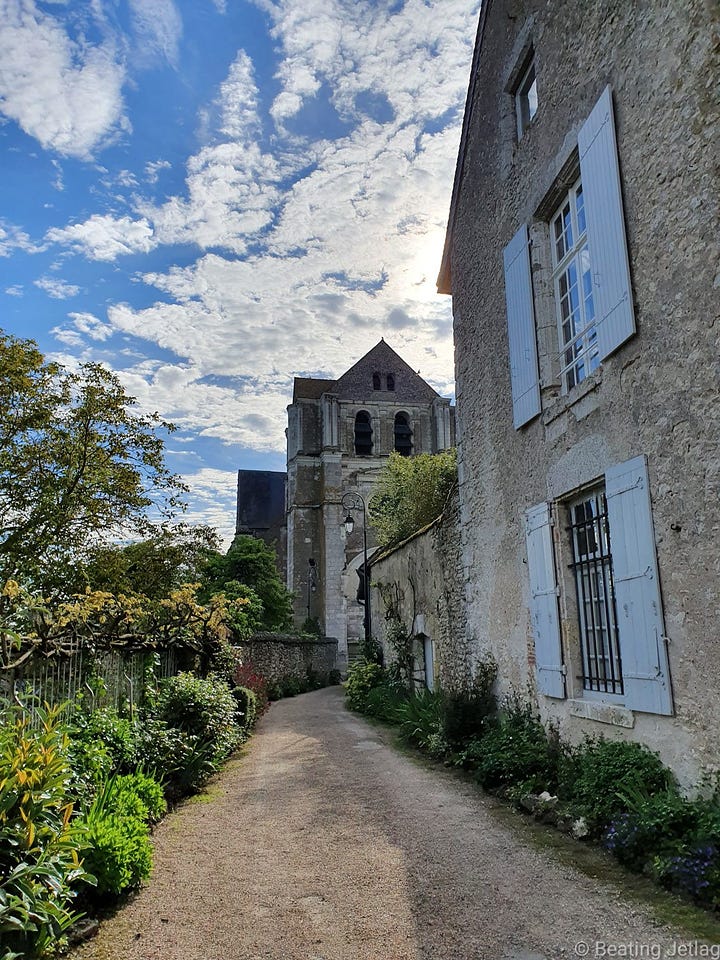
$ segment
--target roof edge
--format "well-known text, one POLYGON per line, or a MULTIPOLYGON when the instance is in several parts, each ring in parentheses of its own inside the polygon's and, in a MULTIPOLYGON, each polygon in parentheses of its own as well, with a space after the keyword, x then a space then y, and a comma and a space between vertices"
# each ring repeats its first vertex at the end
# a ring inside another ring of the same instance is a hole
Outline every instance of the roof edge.
POLYGON ((457 200, 461 183, 470 124, 470 117, 477 81, 480 53, 487 15, 493 0, 483 0, 481 6, 464 112, 462 129, 456 164, 450 207, 440 268, 436 283, 438 293, 452 295, 451 247, 457 208, 457 200))

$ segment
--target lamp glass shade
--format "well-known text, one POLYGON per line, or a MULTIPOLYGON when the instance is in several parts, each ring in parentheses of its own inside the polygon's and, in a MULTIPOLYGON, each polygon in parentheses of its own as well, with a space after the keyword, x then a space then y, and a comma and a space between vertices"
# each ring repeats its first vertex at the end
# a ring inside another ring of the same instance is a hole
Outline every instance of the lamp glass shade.
POLYGON ((347 534, 351 534, 354 528, 354 521, 351 515, 348 514, 344 522, 345 529, 347 534))

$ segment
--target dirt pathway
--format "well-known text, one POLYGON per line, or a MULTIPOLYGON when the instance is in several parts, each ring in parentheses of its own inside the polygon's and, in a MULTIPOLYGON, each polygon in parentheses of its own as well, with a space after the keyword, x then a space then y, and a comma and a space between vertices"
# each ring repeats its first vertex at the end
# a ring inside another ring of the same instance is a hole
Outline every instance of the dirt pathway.
POLYGON ((181 807, 155 833, 155 866, 152 881, 130 904, 103 925, 97 938, 72 953, 73 960, 412 960, 538 960, 567 956, 662 957, 679 955, 672 941, 688 944, 691 938, 656 926, 644 908, 623 903, 620 893, 563 864, 548 851, 528 846, 493 813, 494 803, 442 770, 429 770, 385 745, 386 735, 345 711, 337 687, 281 702, 263 719, 244 758, 234 761, 204 796, 181 807))

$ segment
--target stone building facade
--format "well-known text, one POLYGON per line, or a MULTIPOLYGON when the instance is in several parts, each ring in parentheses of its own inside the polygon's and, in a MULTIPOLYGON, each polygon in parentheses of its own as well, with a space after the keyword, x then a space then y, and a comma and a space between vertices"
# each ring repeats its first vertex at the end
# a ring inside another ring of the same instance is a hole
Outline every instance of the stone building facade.
MULTIPOLYGON (((296 619, 299 624, 308 616, 317 618, 324 634, 338 639, 338 668, 346 667, 349 645, 351 651, 363 634, 364 607, 357 601, 360 569, 363 559, 363 513, 354 511, 355 526, 351 535, 344 534, 342 498, 347 494, 359 494, 367 505, 379 473, 393 449, 408 455, 437 452, 454 446, 454 411, 448 399, 441 398, 383 339, 336 381, 296 377, 292 404, 288 407, 287 500, 287 585, 295 595, 296 619)), ((369 530, 368 550, 375 545, 369 530)))
POLYGON ((474 657, 490 650, 498 662, 503 690, 534 688, 539 711, 572 740, 587 734, 636 739, 657 750, 685 784, 694 781, 701 767, 720 764, 720 439, 718 94, 720 26, 705 0, 670 2, 487 0, 482 9, 438 289, 452 294, 456 356, 462 544, 468 630, 474 657))

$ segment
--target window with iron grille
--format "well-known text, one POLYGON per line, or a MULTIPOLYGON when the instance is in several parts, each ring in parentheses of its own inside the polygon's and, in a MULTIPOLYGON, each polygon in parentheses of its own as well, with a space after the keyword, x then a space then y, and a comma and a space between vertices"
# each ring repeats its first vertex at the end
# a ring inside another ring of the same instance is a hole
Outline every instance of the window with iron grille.
POLYGON ((579 179, 565 197, 550 222, 554 284, 558 321, 562 378, 566 389, 570 389, 589 375, 600 363, 592 288, 591 262, 587 239, 586 215, 582 184, 579 179))
POLYGON ((604 488, 599 488, 569 505, 571 546, 573 561, 571 565, 575 580, 583 672, 583 687, 587 690, 619 695, 623 694, 622 662, 619 642, 606 497, 604 488))

